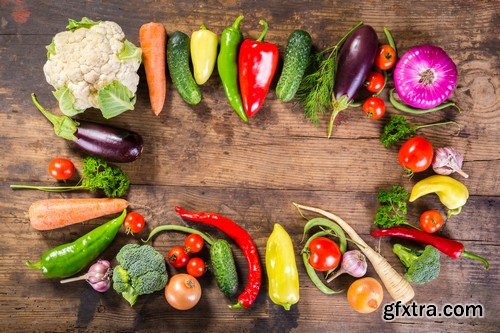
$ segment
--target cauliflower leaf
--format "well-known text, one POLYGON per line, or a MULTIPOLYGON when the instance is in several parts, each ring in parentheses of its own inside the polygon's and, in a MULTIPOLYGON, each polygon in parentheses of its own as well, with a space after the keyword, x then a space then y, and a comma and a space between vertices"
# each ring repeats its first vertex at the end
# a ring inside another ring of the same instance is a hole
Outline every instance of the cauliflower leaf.
POLYGON ((54 38, 53 38, 50 44, 46 46, 47 52, 47 59, 51 59, 49 58, 56 53, 55 43, 54 38))
POLYGON ((59 102, 59 107, 61 111, 64 114, 70 117, 74 116, 85 111, 85 110, 76 109, 74 106, 75 99, 73 94, 67 86, 64 86, 53 92, 53 94, 59 102))
POLYGON ((123 48, 119 54, 117 54, 118 59, 123 60, 129 60, 134 59, 141 63, 142 59, 142 49, 136 46, 128 40, 124 40, 123 44, 123 48))
POLYGON ((91 20, 86 17, 83 17, 80 22, 73 19, 68 19, 68 24, 66 27, 67 30, 73 31, 80 28, 89 28, 100 23, 102 21, 95 21, 91 20))
POLYGON ((127 87, 118 81, 114 81, 98 91, 98 101, 103 117, 107 119, 114 117, 128 110, 133 110, 136 100, 136 95, 130 91, 127 87))

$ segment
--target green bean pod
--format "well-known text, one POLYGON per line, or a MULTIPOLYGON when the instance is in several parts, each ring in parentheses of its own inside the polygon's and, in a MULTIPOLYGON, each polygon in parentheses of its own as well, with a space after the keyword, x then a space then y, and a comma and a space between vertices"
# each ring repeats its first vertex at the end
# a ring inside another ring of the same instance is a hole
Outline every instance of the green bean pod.
POLYGON ((321 231, 312 235, 307 241, 302 251, 302 256, 305 268, 308 275, 311 280, 318 289, 325 294, 335 294, 343 292, 343 290, 336 291, 331 289, 324 284, 318 276, 314 268, 310 265, 309 260, 310 254, 308 248, 310 243, 313 239, 327 235, 331 235, 329 231, 321 231))
POLYGON ((414 114, 422 114, 429 113, 447 108, 448 107, 455 107, 461 113, 461 109, 453 102, 445 102, 433 108, 428 109, 424 109, 414 108, 403 103, 397 100, 394 94, 394 88, 390 90, 389 97, 390 102, 393 106, 395 108, 400 111, 407 113, 414 114))
POLYGON ((318 217, 312 219, 308 221, 304 227, 304 231, 303 238, 304 238, 308 231, 315 227, 324 227, 332 230, 336 234, 339 239, 339 247, 342 253, 345 253, 347 246, 347 239, 343 229, 336 223, 332 221, 325 218, 318 217))

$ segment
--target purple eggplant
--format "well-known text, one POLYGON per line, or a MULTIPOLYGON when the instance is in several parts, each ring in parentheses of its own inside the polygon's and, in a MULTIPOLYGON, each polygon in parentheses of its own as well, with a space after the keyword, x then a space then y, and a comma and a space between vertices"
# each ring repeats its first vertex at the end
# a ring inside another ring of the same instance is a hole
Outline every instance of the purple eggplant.
POLYGON ((138 158, 142 152, 143 146, 143 139, 138 133, 119 128, 86 121, 76 121, 67 116, 56 116, 41 106, 36 98, 35 94, 32 94, 32 100, 35 105, 54 126, 54 130, 57 136, 72 141, 74 145, 91 155, 97 156, 111 162, 122 162, 120 163, 132 162, 138 158))
POLYGON ((328 131, 329 138, 333 129, 333 123, 338 113, 348 107, 355 97, 356 93, 363 83, 373 66, 378 46, 378 39, 375 31, 370 25, 362 25, 351 34, 346 40, 339 51, 335 76, 333 110, 328 131))

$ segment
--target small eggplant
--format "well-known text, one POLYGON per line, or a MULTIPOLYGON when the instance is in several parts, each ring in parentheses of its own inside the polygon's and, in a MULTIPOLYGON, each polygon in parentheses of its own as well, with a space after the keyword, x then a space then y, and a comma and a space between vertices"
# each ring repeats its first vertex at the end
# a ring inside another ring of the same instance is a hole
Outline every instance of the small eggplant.
POLYGON ((106 161, 122 163, 131 162, 137 159, 142 152, 143 146, 143 138, 137 133, 119 128, 86 121, 76 121, 66 116, 56 116, 41 106, 36 98, 35 94, 32 94, 32 100, 35 105, 54 126, 54 130, 56 135, 72 142, 79 148, 91 155, 103 158, 106 161))
POLYGON ((333 110, 329 125, 328 134, 329 138, 333 129, 333 124, 337 114, 348 107, 352 102, 358 90, 362 85, 370 71, 374 63, 378 46, 378 39, 375 31, 370 25, 362 25, 349 36, 342 46, 339 52, 335 77, 335 81, 333 105, 333 110))

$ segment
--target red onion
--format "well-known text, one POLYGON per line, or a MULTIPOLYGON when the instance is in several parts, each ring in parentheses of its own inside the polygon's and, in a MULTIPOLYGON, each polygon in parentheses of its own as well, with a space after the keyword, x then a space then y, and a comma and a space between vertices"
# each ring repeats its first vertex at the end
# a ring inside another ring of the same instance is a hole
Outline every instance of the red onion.
POLYGON ((400 99, 405 103, 413 107, 421 109, 429 109, 441 104, 451 95, 455 88, 457 83, 457 67, 444 50, 436 46, 430 45, 420 45, 412 48, 400 58, 394 71, 394 82, 396 91, 400 99))
POLYGON ((461 153, 454 147, 449 146, 436 149, 432 165, 433 169, 437 174, 446 175, 451 174, 455 172, 459 173, 462 177, 468 178, 469 176, 464 172, 461 169, 463 162, 463 157, 461 153))

